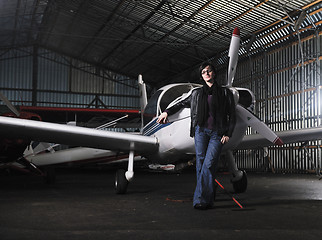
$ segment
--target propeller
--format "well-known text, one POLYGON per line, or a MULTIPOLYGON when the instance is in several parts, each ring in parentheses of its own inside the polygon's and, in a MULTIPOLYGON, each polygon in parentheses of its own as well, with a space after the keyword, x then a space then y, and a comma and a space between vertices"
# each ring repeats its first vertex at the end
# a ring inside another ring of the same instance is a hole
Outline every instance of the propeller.
POLYGON ((0 91, 0 98, 5 104, 15 115, 19 117, 20 115, 20 113, 12 103, 7 99, 5 95, 3 95, 0 91))
POLYGON ((140 99, 141 115, 141 128, 142 130, 144 125, 143 118, 144 110, 146 106, 148 101, 147 100, 147 96, 146 85, 143 80, 141 73, 138 77, 138 82, 140 94, 140 99))

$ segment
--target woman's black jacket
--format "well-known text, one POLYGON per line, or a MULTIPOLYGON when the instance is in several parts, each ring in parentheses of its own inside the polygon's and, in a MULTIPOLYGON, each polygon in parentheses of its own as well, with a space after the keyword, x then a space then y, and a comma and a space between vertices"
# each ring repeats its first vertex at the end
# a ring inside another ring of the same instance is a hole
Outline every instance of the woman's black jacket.
MULTIPOLYGON (((221 136, 225 135, 226 136, 231 137, 236 123, 235 103, 232 92, 226 87, 222 87, 222 88, 226 101, 224 114, 227 116, 221 116, 222 125, 221 123, 222 128, 217 130, 221 136)), ((199 96, 202 94, 202 87, 194 89, 189 97, 186 98, 174 105, 167 109, 166 108, 166 112, 171 115, 183 108, 190 107, 191 109, 191 116, 190 137, 194 137, 195 132, 195 128, 197 125, 198 103, 199 96)))

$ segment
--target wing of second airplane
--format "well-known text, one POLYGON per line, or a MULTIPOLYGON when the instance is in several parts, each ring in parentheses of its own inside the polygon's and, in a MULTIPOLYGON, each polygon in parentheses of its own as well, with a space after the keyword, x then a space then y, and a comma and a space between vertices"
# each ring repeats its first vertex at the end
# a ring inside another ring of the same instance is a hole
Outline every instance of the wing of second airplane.
POLYGON ((110 150, 119 151, 128 151, 133 150, 138 153, 145 152, 143 153, 155 152, 158 148, 158 142, 155 137, 141 136, 143 135, 106 131, 87 128, 67 125, 43 122, 5 117, 0 117, 0 133, 1 137, 6 137, 22 139, 28 139, 41 142, 52 142, 74 146, 78 146, 110 150))
MULTIPOLYGON (((305 129, 289 130, 285 131, 277 132, 277 136, 283 140, 284 144, 298 142, 313 141, 322 139, 322 127, 320 126, 321 127, 309 128, 305 129)), ((253 134, 255 135, 248 135, 243 138, 242 142, 238 145, 237 149, 249 149, 267 146, 273 145, 273 143, 269 141, 265 138, 258 134, 253 134)))

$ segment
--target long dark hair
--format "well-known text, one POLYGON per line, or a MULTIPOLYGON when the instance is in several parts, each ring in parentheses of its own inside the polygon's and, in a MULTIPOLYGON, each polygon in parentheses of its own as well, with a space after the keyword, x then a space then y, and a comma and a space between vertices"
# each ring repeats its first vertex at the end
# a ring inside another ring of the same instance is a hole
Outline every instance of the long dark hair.
POLYGON ((200 79, 204 85, 204 83, 205 83, 202 76, 202 70, 208 66, 210 66, 208 67, 212 70, 213 74, 213 77, 215 81, 217 76, 216 70, 213 64, 207 61, 206 61, 202 63, 199 68, 199 73, 200 79))

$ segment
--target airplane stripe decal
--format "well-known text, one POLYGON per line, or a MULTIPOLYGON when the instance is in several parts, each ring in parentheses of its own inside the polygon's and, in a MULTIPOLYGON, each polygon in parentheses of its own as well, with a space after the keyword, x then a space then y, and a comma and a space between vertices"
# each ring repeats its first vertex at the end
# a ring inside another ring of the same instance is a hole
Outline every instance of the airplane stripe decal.
POLYGON ((144 128, 143 133, 144 136, 150 136, 161 129, 168 126, 173 123, 160 124, 155 121, 158 119, 156 119, 153 121, 148 125, 144 128))
MULTIPOLYGON (((146 126, 143 128, 145 129, 149 129, 155 125, 156 125, 156 120, 158 119, 156 119, 150 123, 146 126)), ((147 130, 143 130, 145 131, 147 130)))
POLYGON ((163 124, 160 124, 156 123, 156 124, 152 126, 144 132, 144 135, 149 136, 153 134, 165 126, 161 125, 163 124))

